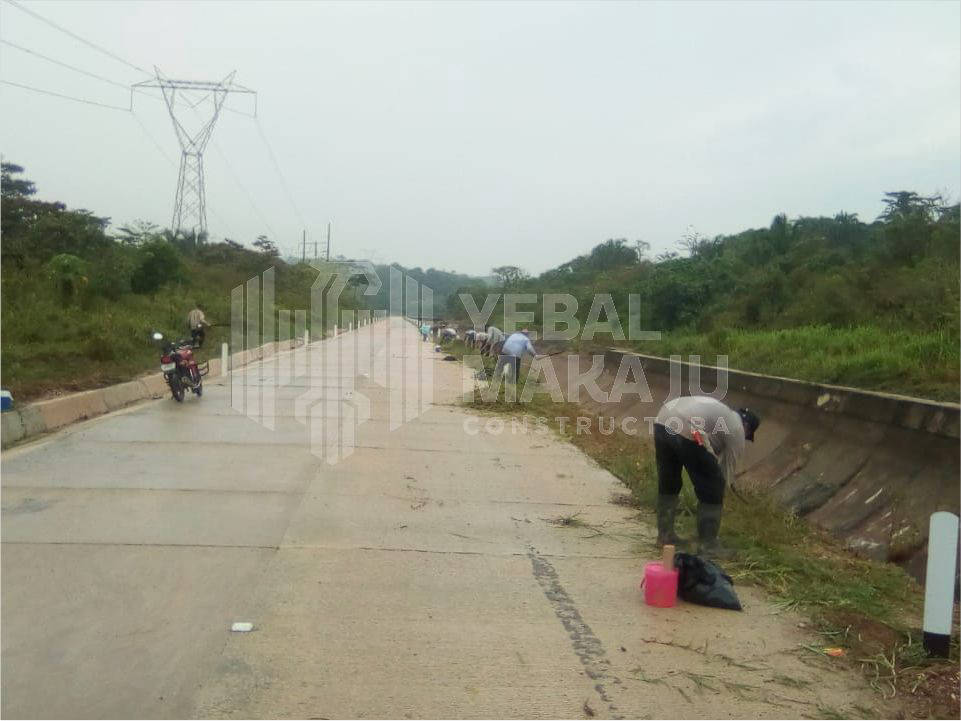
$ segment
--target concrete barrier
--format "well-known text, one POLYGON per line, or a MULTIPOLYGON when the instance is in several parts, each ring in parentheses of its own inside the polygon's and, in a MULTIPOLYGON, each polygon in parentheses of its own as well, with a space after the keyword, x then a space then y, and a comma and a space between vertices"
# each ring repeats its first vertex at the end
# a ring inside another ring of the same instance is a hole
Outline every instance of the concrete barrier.
MULTIPOLYGON (((162 373, 154 373, 134 380, 102 388, 70 394, 57 398, 33 403, 0 414, 0 447, 6 448, 16 443, 44 433, 52 432, 70 424, 120 409, 145 400, 164 397, 168 392, 168 387, 162 373)), ((253 362, 302 345, 302 341, 298 339, 266 344, 256 349, 234 353, 230 357, 231 367, 238 368, 253 362)), ((221 373, 221 358, 214 358, 209 361, 209 378, 219 378, 221 373)))
POLYGON ((122 408, 143 398, 146 392, 150 392, 145 382, 141 380, 136 380, 108 387, 102 389, 102 397, 107 410, 114 410, 122 408))
POLYGON ((16 442, 25 437, 26 433, 24 426, 24 421, 21 412, 17 411, 6 411, 0 417, 0 438, 5 446, 16 442))
POLYGON ((605 366, 616 370, 625 354, 639 358, 645 372, 670 377, 672 364, 687 394, 692 368, 697 368, 700 376, 700 385, 710 391, 717 387, 719 370, 726 372, 729 391, 740 392, 807 407, 829 414, 834 414, 926 432, 958 439, 961 435, 961 405, 827 384, 822 384, 731 369, 720 369, 714 366, 698 365, 616 349, 609 349, 605 355, 605 366))
MULTIPOLYGON (((844 539, 851 548, 871 558, 898 562, 919 579, 924 573, 929 514, 941 510, 959 513, 959 405, 727 369, 727 389, 723 401, 733 407, 748 406, 763 417, 755 442, 749 444, 735 485, 774 497, 780 505, 844 539)), ((582 405, 604 417, 652 419, 668 396, 713 392, 718 386, 718 367, 696 365, 612 348, 606 352, 601 387, 608 391, 625 356, 642 367, 652 398, 646 400, 627 394, 618 402, 581 399, 582 405)), ((554 365, 561 383, 565 384, 567 362, 561 355, 554 365)), ((646 435, 648 424, 641 421, 636 425, 646 435)))

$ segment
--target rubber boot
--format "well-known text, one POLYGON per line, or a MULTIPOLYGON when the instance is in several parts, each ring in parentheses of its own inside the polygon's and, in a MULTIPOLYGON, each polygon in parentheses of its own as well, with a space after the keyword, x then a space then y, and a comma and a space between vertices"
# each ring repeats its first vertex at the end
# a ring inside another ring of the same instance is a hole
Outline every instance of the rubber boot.
POLYGON ((658 534, 656 543, 658 547, 670 544, 678 548, 687 547, 687 541, 677 536, 675 532, 675 522, 679 500, 679 495, 659 495, 657 501, 657 522, 658 534))
POLYGON ((697 528, 699 540, 699 555, 709 559, 724 560, 730 560, 737 554, 734 550, 724 546, 719 542, 718 537, 721 522, 722 504, 713 504, 699 503, 697 513, 697 528))

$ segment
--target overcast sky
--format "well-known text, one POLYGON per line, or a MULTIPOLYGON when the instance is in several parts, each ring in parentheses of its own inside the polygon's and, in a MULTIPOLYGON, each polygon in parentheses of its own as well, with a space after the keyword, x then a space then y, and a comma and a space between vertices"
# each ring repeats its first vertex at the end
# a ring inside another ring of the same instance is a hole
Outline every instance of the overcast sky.
MULTIPOLYGON (((611 237, 648 240, 657 252, 671 247, 690 225, 707 236, 767 225, 775 214, 828 216, 845 209, 868 221, 877 215, 884 190, 944 191, 956 201, 961 187, 961 4, 954 2, 772 3, 531 3, 87 2, 72 0, 23 5, 135 65, 178 79, 219 79, 235 69, 237 82, 259 91, 257 121, 232 112, 220 117, 205 157, 210 232, 249 243, 263 232, 289 250, 299 246, 302 226, 322 242, 327 219, 333 219, 334 253, 483 275, 494 265, 515 264, 540 273, 611 237), (257 123, 273 150, 293 199, 287 197, 257 123)), ((24 165, 42 196, 111 217, 117 225, 140 218, 169 226, 180 151, 162 100, 136 95, 133 114, 36 94, 1 85, 3 159, 24 165)), ((146 77, 4 2, 0 6, 0 38, 126 85, 146 77)), ((0 44, 1 79, 125 108, 130 95, 124 90, 0 44)), ((249 113, 250 98, 235 95, 227 105, 249 113)))

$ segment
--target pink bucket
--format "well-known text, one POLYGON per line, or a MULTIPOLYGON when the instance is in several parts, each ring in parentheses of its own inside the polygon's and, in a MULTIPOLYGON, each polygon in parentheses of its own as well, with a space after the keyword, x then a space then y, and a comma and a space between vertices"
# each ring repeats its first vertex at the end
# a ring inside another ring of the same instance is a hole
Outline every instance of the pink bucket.
POLYGON ((675 568, 666 569, 661 561, 646 563, 644 570, 644 578, 641 585, 644 591, 644 598, 647 605, 667 608, 675 605, 677 595, 678 579, 678 572, 675 568))

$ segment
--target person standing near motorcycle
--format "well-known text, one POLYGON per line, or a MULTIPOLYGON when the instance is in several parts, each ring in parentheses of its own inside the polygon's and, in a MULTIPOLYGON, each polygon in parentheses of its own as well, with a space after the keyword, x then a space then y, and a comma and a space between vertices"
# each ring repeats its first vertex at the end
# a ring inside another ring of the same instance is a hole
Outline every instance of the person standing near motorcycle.
POLYGON ((205 329, 211 324, 206 320, 202 305, 199 302, 195 304, 195 308, 188 313, 187 318, 187 323, 193 343, 197 348, 201 348, 205 339, 205 329))

